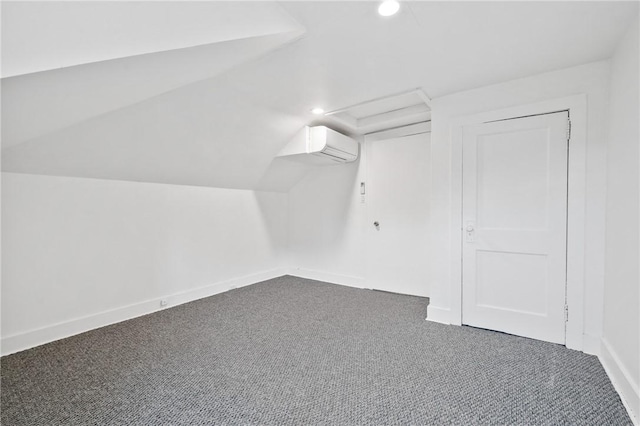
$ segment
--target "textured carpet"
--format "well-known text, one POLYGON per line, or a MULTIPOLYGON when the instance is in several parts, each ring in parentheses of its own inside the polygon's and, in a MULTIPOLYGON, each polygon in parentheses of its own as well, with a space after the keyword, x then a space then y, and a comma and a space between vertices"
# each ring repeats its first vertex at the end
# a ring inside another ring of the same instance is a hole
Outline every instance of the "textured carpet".
POLYGON ((350 425, 439 424, 593 424, 632 424, 597 358, 556 345, 474 328, 447 326, 424 321, 428 299, 349 288, 291 277, 282 277, 93 331, 2 358, 1 373, 1 425, 80 425, 331 424, 350 425))

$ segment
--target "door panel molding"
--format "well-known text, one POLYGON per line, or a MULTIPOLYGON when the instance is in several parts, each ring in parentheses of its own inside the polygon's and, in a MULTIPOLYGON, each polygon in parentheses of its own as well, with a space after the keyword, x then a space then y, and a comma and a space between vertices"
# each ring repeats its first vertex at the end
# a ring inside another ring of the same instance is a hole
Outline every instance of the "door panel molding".
POLYGON ((569 114, 565 111, 552 114, 535 115, 511 120, 503 120, 464 127, 463 154, 463 223, 467 225, 463 246, 463 323, 470 325, 561 344, 565 344, 566 248, 567 161, 567 145, 566 130, 569 114))
POLYGON ((566 298, 569 311, 566 326, 566 336, 565 345, 571 349, 583 351, 584 317, 585 219, 586 191, 586 146, 587 124, 587 95, 581 94, 542 102, 475 114, 458 118, 452 121, 451 130, 451 199, 452 203, 450 224, 451 258, 450 324, 462 325, 462 248, 464 235, 462 217, 462 139, 464 126, 533 115, 545 114, 568 110, 571 122, 571 138, 569 144, 567 226, 567 293, 566 298))

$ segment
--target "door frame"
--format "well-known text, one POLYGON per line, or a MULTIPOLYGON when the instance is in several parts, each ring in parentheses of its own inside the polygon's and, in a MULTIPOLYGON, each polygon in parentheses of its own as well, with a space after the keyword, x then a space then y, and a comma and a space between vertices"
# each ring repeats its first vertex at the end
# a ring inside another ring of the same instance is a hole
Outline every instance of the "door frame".
POLYGON ((481 124, 486 122, 562 111, 567 109, 571 123, 571 135, 569 145, 567 223, 567 272, 566 303, 568 307, 568 317, 566 322, 565 343, 567 348, 583 351, 584 305, 585 232, 586 178, 587 102, 586 94, 578 95, 465 116, 454 119, 451 126, 451 200, 452 204, 450 237, 452 253, 451 274, 452 279, 451 294, 451 324, 462 325, 462 247, 463 243, 462 218, 462 148, 463 126, 481 124))

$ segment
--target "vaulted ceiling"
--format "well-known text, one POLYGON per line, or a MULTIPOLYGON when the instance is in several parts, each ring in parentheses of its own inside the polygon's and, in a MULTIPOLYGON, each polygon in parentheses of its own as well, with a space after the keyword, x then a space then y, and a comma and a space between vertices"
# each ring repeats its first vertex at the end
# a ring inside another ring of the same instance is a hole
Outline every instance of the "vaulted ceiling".
POLYGON ((432 98, 463 90, 608 58, 626 27, 639 12, 636 2, 403 2, 399 15, 387 18, 378 17, 374 2, 2 2, 2 166, 4 171, 234 188, 288 191, 311 167, 276 158, 276 154, 301 127, 318 119, 308 112, 317 105, 330 110, 419 87, 432 98))

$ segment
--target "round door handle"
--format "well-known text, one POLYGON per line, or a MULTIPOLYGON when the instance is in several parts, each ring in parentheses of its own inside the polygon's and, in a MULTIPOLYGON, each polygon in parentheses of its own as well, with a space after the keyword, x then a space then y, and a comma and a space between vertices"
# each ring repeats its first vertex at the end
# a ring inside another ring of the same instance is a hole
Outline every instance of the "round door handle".
POLYGON ((372 224, 376 227, 380 226, 379 225, 379 222, 377 221, 376 221, 372 224))
POLYGON ((474 231, 474 227, 472 225, 468 225, 466 229, 467 232, 472 232, 474 231))

